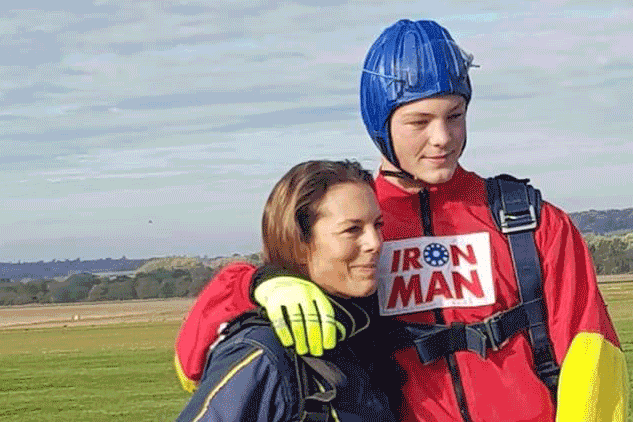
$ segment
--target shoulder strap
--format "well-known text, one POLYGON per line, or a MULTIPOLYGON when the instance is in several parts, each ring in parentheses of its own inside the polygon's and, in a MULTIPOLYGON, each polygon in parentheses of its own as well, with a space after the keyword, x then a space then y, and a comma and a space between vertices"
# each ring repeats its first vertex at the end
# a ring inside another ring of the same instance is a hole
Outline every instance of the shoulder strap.
POLYGON ((297 364, 302 372, 300 378, 300 383, 306 389, 302 390, 302 397, 300 413, 302 422, 325 422, 330 420, 330 414, 335 412, 332 402, 336 398, 338 389, 342 387, 347 383, 347 379, 345 375, 336 365, 329 361, 318 358, 306 356, 301 356, 294 354, 297 364), (316 392, 309 395, 307 393, 311 390, 316 392), (303 396, 303 391, 305 391, 307 395, 303 396), (313 377, 316 373, 317 378, 313 377))
POLYGON ((559 368, 554 358, 547 328, 546 308, 543 299, 541 268, 533 233, 539 223, 541 200, 540 191, 528 184, 529 179, 518 179, 505 174, 486 179, 486 186, 490 210, 499 230, 507 236, 509 243, 522 303, 526 311, 529 323, 529 336, 533 351, 535 368, 539 377, 550 390, 555 400, 557 391, 559 368))
POLYGON ((247 327, 256 325, 263 326, 270 325, 269 320, 265 318, 265 309, 259 307, 252 310, 244 312, 227 323, 225 327, 219 332, 223 339, 227 338, 247 327))
POLYGON ((330 420, 330 416, 334 411, 332 402, 336 397, 338 388, 344 386, 347 381, 344 373, 335 365, 329 361, 317 358, 306 356, 300 356, 292 352, 295 364, 299 386, 299 390, 301 395, 299 413, 301 422, 326 422, 330 420))
MULTIPOLYGON (((347 381, 345 374, 335 365, 331 362, 326 360, 308 356, 300 356, 292 348, 284 348, 278 343, 276 347, 283 348, 290 357, 294 365, 300 396, 298 414, 301 422, 328 422, 333 409, 332 402, 336 396, 338 388, 344 386, 347 381)), ((222 336, 229 337, 245 328, 252 326, 266 326, 270 324, 262 307, 242 314, 230 322, 222 332, 222 336)), ((260 332, 252 334, 249 338, 272 348, 271 339, 275 338, 273 334, 265 335, 260 332)))

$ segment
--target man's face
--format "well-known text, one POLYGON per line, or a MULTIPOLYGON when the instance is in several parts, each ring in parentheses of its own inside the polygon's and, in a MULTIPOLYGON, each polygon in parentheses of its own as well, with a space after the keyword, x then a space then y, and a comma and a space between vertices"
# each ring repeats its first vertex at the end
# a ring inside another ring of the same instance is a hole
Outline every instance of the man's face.
POLYGON ((438 184, 450 180, 454 173, 466 139, 466 101, 461 95, 446 95, 416 101, 402 106, 395 110, 390 120, 390 131, 395 153, 399 161, 401 169, 411 174, 421 181, 430 184, 438 184))

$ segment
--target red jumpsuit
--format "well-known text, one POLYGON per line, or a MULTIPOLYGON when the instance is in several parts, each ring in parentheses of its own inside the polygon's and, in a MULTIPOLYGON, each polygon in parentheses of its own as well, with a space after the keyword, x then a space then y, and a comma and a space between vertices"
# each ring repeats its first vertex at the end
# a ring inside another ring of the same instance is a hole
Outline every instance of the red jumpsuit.
MULTIPOLYGON (((376 188, 384 219, 383 236, 385 241, 380 267, 380 299, 382 312, 400 320, 433 324, 474 323, 517 305, 520 299, 508 243, 493 221, 486 198, 484 179, 459 167, 450 181, 427 188, 429 212, 422 213, 421 195, 404 191, 381 176, 376 179, 376 188), (423 214, 427 216, 427 237, 424 232, 423 214), (417 241, 422 247, 416 250, 412 245, 417 241), (439 312, 443 321, 436 320, 439 312)), ((413 348, 397 351, 394 357, 407 374, 403 389, 404 396, 400 421, 554 421, 556 410, 549 391, 534 372, 531 346, 524 332, 515 335, 498 351, 488 350, 485 359, 471 351, 458 351, 453 355, 456 368, 451 376, 446 357, 423 366, 413 348)), ((535 240, 541 262, 543 289, 547 310, 549 333, 557 363, 561 364, 574 337, 581 332, 600 334, 617 348, 620 344, 598 289, 591 256, 579 232, 565 213, 544 201, 535 240)), ((240 294, 225 293, 222 307, 236 312, 253 306, 246 294, 253 269, 245 266, 227 269, 220 283, 216 280, 204 291, 182 329, 177 343, 176 358, 186 377, 195 379, 196 373, 186 366, 202 354, 189 347, 192 335, 200 338, 200 326, 212 331, 220 323, 214 315, 211 325, 200 323, 204 309, 219 308, 205 305, 210 298, 218 297, 221 289, 241 290, 240 294), (228 284, 227 274, 232 274, 232 283, 228 284)))

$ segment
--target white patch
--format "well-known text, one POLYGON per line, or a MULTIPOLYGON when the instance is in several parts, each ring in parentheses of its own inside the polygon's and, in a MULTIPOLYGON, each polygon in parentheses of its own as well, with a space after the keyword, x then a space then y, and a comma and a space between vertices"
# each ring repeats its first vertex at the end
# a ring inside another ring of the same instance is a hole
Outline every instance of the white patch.
POLYGON ((394 315, 412 313, 438 308, 483 306, 495 303, 495 294, 492 276, 490 238, 487 232, 453 236, 421 237, 385 242, 382 251, 378 268, 378 290, 381 315, 394 315))
POLYGON ((216 333, 218 336, 214 342, 209 346, 207 353, 207 357, 205 361, 205 362, 209 359, 210 355, 215 348, 216 348, 218 344, 226 338, 226 335, 222 334, 222 331, 228 326, 228 322, 222 322, 218 327, 216 333))

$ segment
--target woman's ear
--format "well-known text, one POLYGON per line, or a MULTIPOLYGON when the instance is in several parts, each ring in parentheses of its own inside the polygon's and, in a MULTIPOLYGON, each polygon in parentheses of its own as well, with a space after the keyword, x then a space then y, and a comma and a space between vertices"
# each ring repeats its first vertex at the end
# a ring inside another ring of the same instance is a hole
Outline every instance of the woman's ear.
POLYGON ((305 277, 310 278, 310 273, 309 258, 311 253, 311 249, 309 243, 300 242, 298 246, 298 257, 297 265, 300 270, 301 274, 305 277))
POLYGON ((297 249, 298 255, 297 253, 298 262, 300 265, 305 266, 307 265, 310 249, 309 244, 302 241, 300 241, 298 245, 298 251, 297 249))

